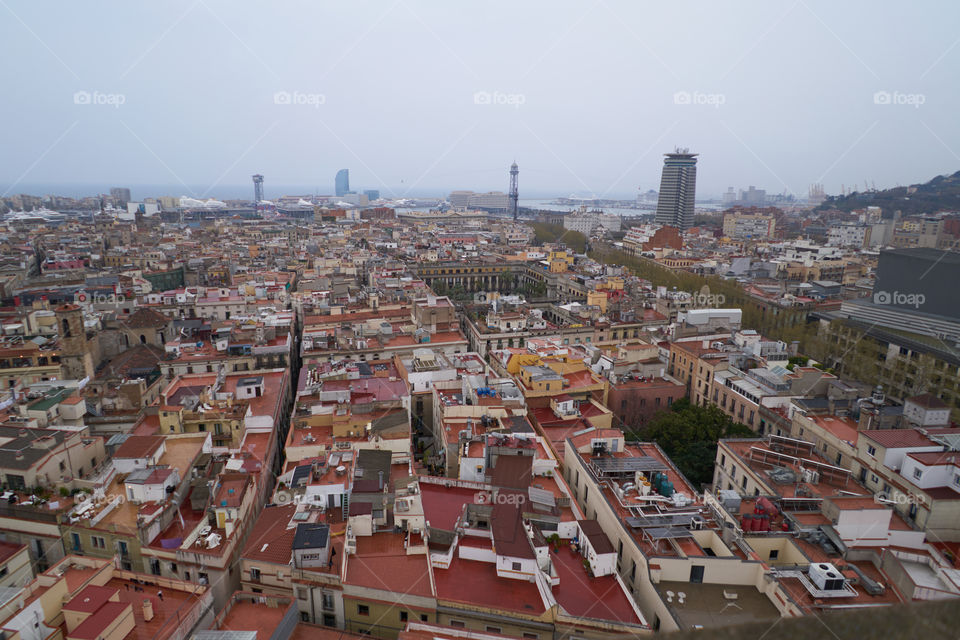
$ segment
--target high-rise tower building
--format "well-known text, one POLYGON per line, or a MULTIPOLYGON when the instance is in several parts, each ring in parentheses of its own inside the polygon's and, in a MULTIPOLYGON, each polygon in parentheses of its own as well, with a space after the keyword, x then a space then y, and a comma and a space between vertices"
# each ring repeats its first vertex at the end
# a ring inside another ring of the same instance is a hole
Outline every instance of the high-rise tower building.
POLYGON ((121 208, 126 207, 127 203, 131 201, 131 192, 129 188, 110 188, 110 195, 115 201, 116 206, 121 208))
POLYGON ((337 172, 335 179, 335 195, 339 197, 345 195, 350 191, 349 184, 349 169, 342 169, 337 172))
POLYGON ((519 172, 517 163, 515 162, 511 165, 510 174, 510 179, 509 200, 510 212, 515 222, 518 218, 519 211, 518 200, 518 174, 519 172))
POLYGON ((255 192, 255 197, 254 201, 256 205, 257 204, 264 200, 263 191, 263 186, 264 178, 262 174, 256 174, 252 176, 255 192))
POLYGON ((696 183, 696 170, 697 154, 692 154, 686 149, 677 148, 674 153, 665 154, 664 166, 661 181, 655 219, 658 224, 675 227, 683 231, 693 226, 696 183))

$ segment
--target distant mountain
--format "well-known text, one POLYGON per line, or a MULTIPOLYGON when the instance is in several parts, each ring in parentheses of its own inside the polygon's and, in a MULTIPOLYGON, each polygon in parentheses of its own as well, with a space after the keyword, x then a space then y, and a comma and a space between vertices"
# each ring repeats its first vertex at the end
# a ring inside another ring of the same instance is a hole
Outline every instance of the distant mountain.
POLYGON ((849 211, 874 206, 882 207, 884 218, 891 218, 898 209, 905 216, 919 214, 930 214, 942 211, 960 211, 960 171, 953 174, 937 176, 926 183, 877 191, 855 192, 845 196, 830 196, 815 210, 820 211, 835 209, 849 211))

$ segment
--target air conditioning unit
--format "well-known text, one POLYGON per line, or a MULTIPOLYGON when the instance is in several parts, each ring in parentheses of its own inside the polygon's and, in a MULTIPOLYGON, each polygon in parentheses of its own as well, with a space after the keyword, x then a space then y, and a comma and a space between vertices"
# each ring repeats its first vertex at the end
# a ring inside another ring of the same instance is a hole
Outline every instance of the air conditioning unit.
POLYGON ((809 567, 808 574, 810 581, 819 589, 823 591, 841 591, 845 589, 846 580, 843 575, 835 566, 830 563, 812 563, 809 567))

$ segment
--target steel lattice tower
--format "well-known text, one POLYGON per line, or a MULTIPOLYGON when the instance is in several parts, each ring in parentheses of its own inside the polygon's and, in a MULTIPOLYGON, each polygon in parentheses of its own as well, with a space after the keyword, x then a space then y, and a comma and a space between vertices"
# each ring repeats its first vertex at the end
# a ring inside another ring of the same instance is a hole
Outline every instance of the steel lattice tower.
POLYGON ((518 202, 518 174, 519 172, 517 163, 515 162, 511 165, 510 174, 510 182, 509 195, 510 211, 515 222, 518 218, 519 209, 518 202))
POLYGON ((252 178, 254 184, 255 196, 255 204, 259 204, 264 199, 263 194, 263 183, 264 179, 263 175, 259 174, 254 174, 252 178))

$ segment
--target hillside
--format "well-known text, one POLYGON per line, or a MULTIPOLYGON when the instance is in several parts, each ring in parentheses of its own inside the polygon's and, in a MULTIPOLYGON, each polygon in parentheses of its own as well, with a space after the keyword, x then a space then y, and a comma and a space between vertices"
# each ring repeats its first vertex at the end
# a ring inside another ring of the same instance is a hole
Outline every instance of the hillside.
POLYGON ((937 176, 926 183, 868 192, 857 192, 844 196, 830 196, 815 210, 820 211, 832 209, 847 211, 873 206, 881 207, 885 218, 893 217, 895 211, 900 210, 904 216, 920 214, 935 213, 941 211, 960 211, 960 171, 953 174, 937 176))

